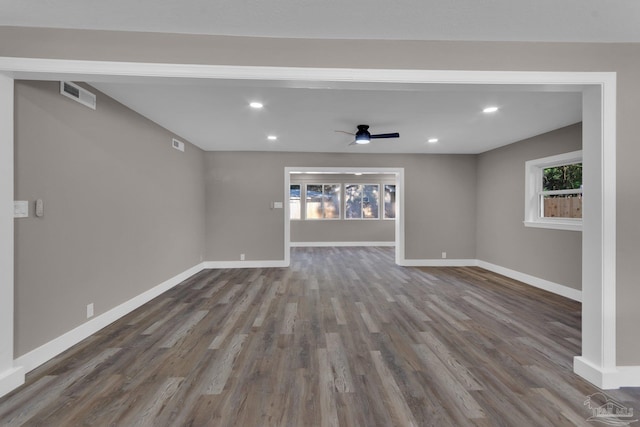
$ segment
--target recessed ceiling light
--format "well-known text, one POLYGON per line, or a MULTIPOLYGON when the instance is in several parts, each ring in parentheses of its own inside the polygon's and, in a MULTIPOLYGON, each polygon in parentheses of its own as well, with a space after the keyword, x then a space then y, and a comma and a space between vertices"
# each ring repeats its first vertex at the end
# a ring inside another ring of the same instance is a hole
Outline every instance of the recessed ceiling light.
POLYGON ((438 139, 436 138, 430 138, 429 140, 428 138, 428 143, 437 143, 438 141, 438 139))
POLYGON ((359 176, 363 175, 361 174, 363 173, 354 173, 354 175, 359 176))
POLYGON ((268 137, 267 135, 267 139, 273 141, 277 140, 277 136, 273 135, 269 135, 268 137))
POLYGON ((498 111, 498 107, 492 106, 491 106, 483 109, 483 112, 486 113, 493 113, 498 111))
POLYGON ((259 102, 255 102, 255 101, 249 104, 250 107, 255 109, 259 109, 263 108, 263 104, 259 102))

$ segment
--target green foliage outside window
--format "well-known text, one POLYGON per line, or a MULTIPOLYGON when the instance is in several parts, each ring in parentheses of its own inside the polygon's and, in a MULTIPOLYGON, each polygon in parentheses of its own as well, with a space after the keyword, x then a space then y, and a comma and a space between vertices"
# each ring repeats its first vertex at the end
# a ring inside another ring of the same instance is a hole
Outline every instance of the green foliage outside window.
POLYGON ((578 163, 576 164, 564 165, 556 167, 545 168, 543 171, 543 190, 548 191, 574 189, 580 189, 582 185, 582 163, 578 163))

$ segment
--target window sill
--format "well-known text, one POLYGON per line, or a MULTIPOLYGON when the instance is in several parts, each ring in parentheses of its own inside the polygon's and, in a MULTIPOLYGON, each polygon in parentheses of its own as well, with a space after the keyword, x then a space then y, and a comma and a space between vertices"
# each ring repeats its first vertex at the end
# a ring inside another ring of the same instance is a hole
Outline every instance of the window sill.
POLYGON ((559 230, 578 231, 582 231, 582 222, 574 221, 563 221, 523 221, 525 227, 538 228, 555 229, 559 230))

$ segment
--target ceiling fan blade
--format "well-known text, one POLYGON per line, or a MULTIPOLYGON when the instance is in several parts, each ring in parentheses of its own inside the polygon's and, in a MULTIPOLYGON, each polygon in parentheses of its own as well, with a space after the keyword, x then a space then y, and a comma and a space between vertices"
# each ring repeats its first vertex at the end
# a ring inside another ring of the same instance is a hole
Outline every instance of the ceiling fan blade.
POLYGON ((356 140, 354 140, 349 144, 347 145, 350 146, 355 145, 359 145, 361 144, 357 144, 356 140))
POLYGON ((373 139, 392 138, 399 138, 399 133, 387 133, 383 134, 374 134, 370 135, 370 138, 373 139))
POLYGON ((334 130, 334 132, 343 133, 348 134, 354 136, 355 134, 355 133, 339 130, 334 130))

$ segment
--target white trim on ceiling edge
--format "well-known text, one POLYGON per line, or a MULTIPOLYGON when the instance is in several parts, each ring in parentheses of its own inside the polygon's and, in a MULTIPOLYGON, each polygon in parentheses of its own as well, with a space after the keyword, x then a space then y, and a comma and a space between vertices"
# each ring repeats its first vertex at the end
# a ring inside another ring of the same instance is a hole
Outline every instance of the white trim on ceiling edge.
POLYGON ((141 78, 162 78, 258 80, 349 83, 356 82, 368 82, 404 85, 408 83, 479 84, 542 84, 563 85, 598 84, 609 79, 612 72, 570 71, 502 71, 398 69, 330 68, 262 66, 161 63, 149 63, 116 61, 80 60, 0 56, 0 72, 6 72, 16 79, 36 79, 55 80, 74 79, 99 81, 103 77, 108 77, 109 81, 130 82, 139 82, 141 78), (45 74, 53 77, 45 78, 45 74))
POLYGON ((290 242, 290 247, 392 247, 396 246, 395 241, 347 241, 343 242, 290 242))
POLYGON ((16 359, 14 365, 23 367, 27 373, 83 340, 126 315, 204 269, 205 263, 201 263, 175 276, 92 319, 16 359))

